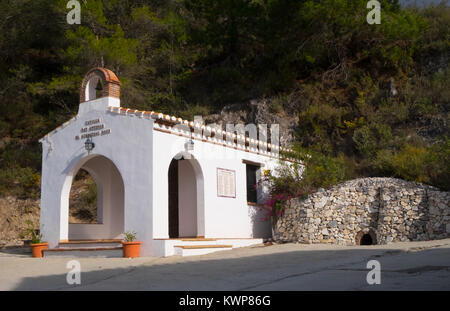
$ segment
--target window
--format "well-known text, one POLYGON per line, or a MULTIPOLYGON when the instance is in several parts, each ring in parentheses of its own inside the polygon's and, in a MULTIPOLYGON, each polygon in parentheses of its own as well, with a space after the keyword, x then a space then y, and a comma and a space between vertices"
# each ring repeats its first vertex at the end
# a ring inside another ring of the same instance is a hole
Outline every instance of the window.
POLYGON ((246 174, 247 194, 247 201, 253 203, 257 203, 257 191, 256 187, 257 181, 256 173, 260 167, 255 165, 250 164, 246 164, 246 174))

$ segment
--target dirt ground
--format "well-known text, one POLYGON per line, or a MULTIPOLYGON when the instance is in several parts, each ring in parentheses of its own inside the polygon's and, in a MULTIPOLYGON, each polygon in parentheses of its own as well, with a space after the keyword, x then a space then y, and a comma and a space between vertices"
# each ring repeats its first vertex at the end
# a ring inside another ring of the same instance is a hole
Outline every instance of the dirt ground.
MULTIPOLYGON (((31 222, 33 228, 39 229, 40 199, 21 199, 11 196, 6 197, 0 197, 0 248, 6 246, 22 246, 29 238, 25 233, 27 226, 27 222, 31 222)), ((83 174, 82 178, 75 180, 72 186, 70 197, 69 220, 72 223, 97 223, 97 206, 96 199, 90 197, 95 196, 97 192, 89 193, 89 182, 94 182, 83 174)))
POLYGON ((35 228, 39 228, 39 200, 30 200, 32 199, 23 200, 13 197, 4 197, 0 199, 0 246, 23 245, 25 239, 27 240, 24 235, 27 225, 27 221, 31 221, 31 222, 35 228))

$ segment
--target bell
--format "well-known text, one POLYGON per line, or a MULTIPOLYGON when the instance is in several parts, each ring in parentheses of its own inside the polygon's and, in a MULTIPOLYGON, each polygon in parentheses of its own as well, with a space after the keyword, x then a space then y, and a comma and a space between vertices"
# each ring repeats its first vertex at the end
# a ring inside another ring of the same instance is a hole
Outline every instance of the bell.
POLYGON ((102 91, 103 89, 103 87, 102 80, 99 80, 95 89, 97 91, 102 91))

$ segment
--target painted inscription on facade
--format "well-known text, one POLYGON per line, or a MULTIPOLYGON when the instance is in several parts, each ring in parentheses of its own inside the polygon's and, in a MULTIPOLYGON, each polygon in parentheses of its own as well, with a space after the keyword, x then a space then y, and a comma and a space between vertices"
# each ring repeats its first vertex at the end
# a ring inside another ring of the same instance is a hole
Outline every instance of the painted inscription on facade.
POLYGON ((102 121, 98 118, 91 120, 85 121, 84 126, 80 131, 80 135, 78 135, 74 138, 77 140, 90 138, 99 136, 103 136, 111 134, 111 129, 106 129, 104 124, 100 122, 102 121))

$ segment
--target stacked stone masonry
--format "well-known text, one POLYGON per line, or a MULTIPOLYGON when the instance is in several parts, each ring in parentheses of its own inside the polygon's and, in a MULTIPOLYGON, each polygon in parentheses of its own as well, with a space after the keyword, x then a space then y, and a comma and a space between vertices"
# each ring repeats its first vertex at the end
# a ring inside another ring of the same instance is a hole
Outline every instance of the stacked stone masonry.
POLYGON ((450 192, 443 192, 433 187, 397 179, 389 178, 364 178, 349 181, 327 190, 322 189, 304 199, 294 199, 289 202, 284 214, 276 223, 273 234, 274 240, 278 242, 323 243, 345 245, 359 245, 362 237, 367 234, 371 236, 372 244, 387 244, 391 242, 406 241, 419 241, 441 239, 450 237, 450 192))

